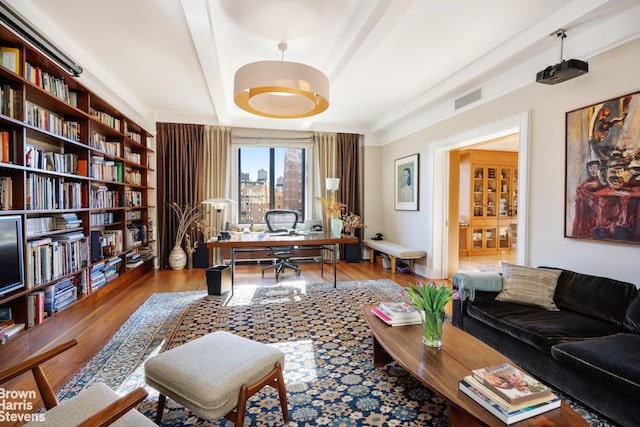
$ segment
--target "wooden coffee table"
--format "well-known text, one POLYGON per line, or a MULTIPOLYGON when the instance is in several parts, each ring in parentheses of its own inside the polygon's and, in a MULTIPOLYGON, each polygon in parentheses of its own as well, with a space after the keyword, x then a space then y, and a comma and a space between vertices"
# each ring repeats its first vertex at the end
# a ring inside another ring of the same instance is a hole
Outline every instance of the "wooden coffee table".
MULTIPOLYGON (((503 355, 476 338, 445 321, 443 333, 443 344, 441 349, 427 347, 422 342, 422 325, 398 326, 392 327, 385 324, 371 312, 372 304, 363 307, 365 318, 373 336, 373 355, 375 367, 381 367, 395 360, 399 364, 424 385, 448 401, 449 426, 506 426, 504 423, 458 389, 458 381, 470 374, 472 369, 504 363, 515 364, 503 355)), ((537 416, 511 425, 520 426, 588 426, 587 422, 563 401, 561 407, 537 416)))

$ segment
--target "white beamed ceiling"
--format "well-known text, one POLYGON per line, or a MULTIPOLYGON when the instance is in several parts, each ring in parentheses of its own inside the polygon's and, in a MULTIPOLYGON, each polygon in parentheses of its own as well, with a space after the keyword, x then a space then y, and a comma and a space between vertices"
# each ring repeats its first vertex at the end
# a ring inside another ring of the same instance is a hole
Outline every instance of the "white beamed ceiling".
POLYGON ((383 144, 455 114, 454 100, 480 88, 483 97, 463 110, 535 81, 536 72, 559 61, 560 43, 552 34, 561 27, 568 30, 564 45, 564 58, 588 59, 640 35, 640 0, 445 0, 49 0, 5 0, 84 68, 82 82, 153 131, 156 121, 214 124, 258 128, 350 132, 365 134, 368 144, 383 144), (283 59, 315 66, 331 79, 329 110, 311 118, 291 120, 260 118, 240 110, 233 102, 233 79, 236 69, 249 62, 281 59, 276 45, 283 40, 289 45, 283 59))

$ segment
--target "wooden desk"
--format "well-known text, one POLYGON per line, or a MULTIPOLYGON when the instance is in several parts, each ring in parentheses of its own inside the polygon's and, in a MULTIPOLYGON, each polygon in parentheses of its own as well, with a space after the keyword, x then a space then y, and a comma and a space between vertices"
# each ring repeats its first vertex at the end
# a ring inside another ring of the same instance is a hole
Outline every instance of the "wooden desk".
MULTIPOLYGON (((374 366, 381 367, 394 360, 402 366, 415 378, 434 392, 446 399, 449 412, 449 426, 480 426, 484 425, 500 427, 507 425, 458 389, 458 381, 470 374, 472 369, 505 363, 516 365, 503 355, 478 339, 447 322, 444 324, 442 349, 437 349, 425 346, 422 342, 422 325, 413 325, 392 327, 387 325, 371 312, 372 305, 365 305, 363 308, 366 321, 372 333, 374 366)), ((514 426, 541 427, 588 426, 587 422, 563 401, 561 407, 511 425, 514 426)))
POLYGON ((209 250, 209 266, 213 265, 215 248, 229 248, 231 252, 232 284, 233 290, 233 280, 235 272, 235 255, 236 251, 240 251, 263 250, 270 247, 293 246, 304 248, 316 248, 321 249, 321 277, 323 277, 324 269, 324 250, 332 251, 333 277, 334 288, 336 283, 337 248, 339 244, 351 244, 360 242, 358 238, 344 235, 340 238, 333 238, 330 233, 312 233, 296 235, 277 235, 264 232, 262 233, 247 233, 236 235, 231 235, 231 238, 227 240, 214 240, 207 242, 207 246, 209 250))

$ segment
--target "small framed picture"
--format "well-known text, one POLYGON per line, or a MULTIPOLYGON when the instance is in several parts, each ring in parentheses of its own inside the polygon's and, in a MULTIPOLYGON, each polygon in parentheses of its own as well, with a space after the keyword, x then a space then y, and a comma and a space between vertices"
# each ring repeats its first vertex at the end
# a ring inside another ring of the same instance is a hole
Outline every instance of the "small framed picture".
POLYGON ((419 155, 415 154, 410 156, 405 157, 395 160, 394 176, 395 176, 394 182, 395 206, 395 210, 409 210, 418 211, 418 194, 419 172, 419 155))

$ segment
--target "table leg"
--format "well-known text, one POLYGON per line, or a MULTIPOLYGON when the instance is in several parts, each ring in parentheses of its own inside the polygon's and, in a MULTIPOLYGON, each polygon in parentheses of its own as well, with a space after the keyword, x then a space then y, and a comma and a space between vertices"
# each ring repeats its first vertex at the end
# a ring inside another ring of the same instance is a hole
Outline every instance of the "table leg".
POLYGON ((375 337, 373 337, 373 362, 375 368, 381 368, 393 361, 393 359, 384 348, 383 348, 375 337))
POLYGON ((338 244, 334 244, 333 253, 333 268, 334 284, 334 288, 337 288, 337 275, 336 270, 337 260, 338 244))
POLYGON ((321 260, 320 262, 321 272, 321 276, 323 279, 324 267, 324 254, 325 246, 321 246, 320 253, 321 260))
POLYGON ((467 412, 463 410, 454 404, 449 402, 447 403, 449 418, 449 427, 455 427, 457 426, 462 427, 481 427, 485 425, 467 412))
POLYGON ((232 298, 234 294, 235 274, 235 248, 233 247, 232 246, 230 250, 231 254, 231 282, 232 280, 231 287, 231 294, 232 298))

